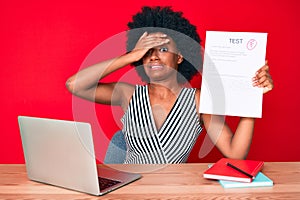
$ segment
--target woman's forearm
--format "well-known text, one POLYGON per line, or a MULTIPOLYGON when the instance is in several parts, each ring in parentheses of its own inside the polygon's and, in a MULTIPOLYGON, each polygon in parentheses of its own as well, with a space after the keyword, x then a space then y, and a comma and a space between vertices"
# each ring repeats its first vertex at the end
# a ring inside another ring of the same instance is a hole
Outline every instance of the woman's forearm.
POLYGON ((231 145, 231 153, 230 157, 242 159, 245 159, 248 154, 251 145, 254 129, 255 119, 253 118, 245 118, 243 116, 240 120, 234 135, 232 136, 231 145))
POLYGON ((99 81, 111 73, 121 68, 130 64, 136 60, 136 59, 134 55, 135 54, 129 53, 119 57, 101 62, 86 68, 80 71, 69 78, 66 83, 66 86, 71 93, 76 94, 80 96, 80 93, 94 88, 98 85, 99 81))
POLYGON ((204 125, 212 141, 217 147, 225 157, 240 159, 244 159, 247 155, 250 148, 251 143, 253 134, 255 119, 253 118, 241 118, 235 132, 233 133, 230 128, 225 121, 225 116, 212 115, 202 114, 202 118, 204 122, 204 125))

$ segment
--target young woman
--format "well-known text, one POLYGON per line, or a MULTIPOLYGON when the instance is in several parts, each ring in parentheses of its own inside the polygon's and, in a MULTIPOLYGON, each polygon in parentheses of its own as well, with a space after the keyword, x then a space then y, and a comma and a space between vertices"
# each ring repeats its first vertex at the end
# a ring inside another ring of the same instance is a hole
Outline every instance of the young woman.
MULTIPOLYGON (((120 105, 126 114, 122 117, 123 127, 122 131, 125 137, 127 146, 127 152, 125 163, 178 163, 186 161, 191 150, 204 126, 213 142, 225 157, 242 159, 246 157, 252 140, 255 119, 241 117, 234 134, 230 129, 222 116, 215 116, 199 113, 200 89, 185 87, 185 83, 189 81, 199 70, 196 65, 201 66, 200 48, 190 49, 192 45, 186 44, 181 34, 193 39, 200 47, 200 38, 196 31, 196 27, 183 17, 181 12, 175 12, 169 7, 143 7, 142 11, 133 16, 133 20, 127 26, 134 32, 129 32, 127 45, 129 52, 113 59, 104 61, 84 69, 69 78, 66 84, 69 91, 78 96, 101 104, 120 105), (101 83, 102 78, 128 65, 134 65, 142 79, 146 82, 145 85, 133 85, 123 82, 101 83), (185 59, 193 54, 192 61, 185 59)), ((273 82, 269 73, 269 67, 267 63, 257 71, 253 78, 253 87, 263 87, 265 93, 273 89, 273 82)))

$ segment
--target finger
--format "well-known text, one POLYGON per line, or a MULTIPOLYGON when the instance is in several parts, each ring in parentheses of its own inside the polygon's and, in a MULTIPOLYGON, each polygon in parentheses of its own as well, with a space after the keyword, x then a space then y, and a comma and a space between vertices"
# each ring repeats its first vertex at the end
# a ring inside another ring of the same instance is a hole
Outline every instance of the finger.
POLYGON ((148 34, 147 32, 144 32, 140 38, 139 37, 139 41, 146 37, 148 34))
POLYGON ((155 34, 149 35, 146 31, 140 38, 136 45, 135 49, 142 49, 146 50, 162 45, 169 43, 170 40, 166 37, 165 38, 165 34, 155 34))
MULTIPOLYGON (((266 74, 260 77, 257 76, 252 79, 253 85, 256 86, 260 85, 267 81, 267 83, 273 83, 273 81, 270 75, 266 73, 266 74)), ((263 86, 265 86, 264 84, 263 86)))
POLYGON ((145 37, 141 38, 144 43, 154 42, 158 41, 165 40, 167 39, 166 35, 162 34, 156 34, 154 35, 146 35, 145 37))
POLYGON ((267 65, 265 65, 258 70, 257 71, 255 75, 257 76, 258 75, 262 73, 269 73, 269 66, 267 65))
POLYGON ((149 39, 150 37, 159 38, 163 38, 167 37, 167 35, 163 33, 152 33, 148 34, 149 39))
POLYGON ((266 78, 271 79, 271 76, 269 72, 269 68, 268 66, 264 66, 259 70, 258 70, 253 78, 254 79, 258 80, 263 77, 268 77, 266 78))
POLYGON ((258 81, 258 83, 260 87, 264 87, 267 86, 267 85, 269 82, 267 78, 265 77, 267 76, 265 76, 261 77, 258 81))
POLYGON ((166 38, 162 39, 164 38, 155 38, 157 39, 152 39, 145 41, 144 42, 144 47, 147 48, 152 48, 163 45, 164 44, 170 43, 169 42, 170 40, 166 38))
POLYGON ((264 79, 266 80, 262 80, 262 82, 257 81, 257 82, 252 85, 254 86, 259 87, 261 88, 265 88, 263 89, 268 91, 272 90, 274 86, 273 85, 273 81, 270 79, 264 79), (267 88, 269 89, 266 89, 267 88))
POLYGON ((265 87, 263 90, 263 94, 264 94, 272 90, 271 88, 265 87))
POLYGON ((266 93, 272 90, 274 87, 273 83, 268 80, 266 80, 262 85, 263 89, 263 93, 266 93))
POLYGON ((265 60, 265 65, 268 65, 268 60, 265 60))
POLYGON ((256 76, 252 78, 253 85, 257 86, 258 85, 260 84, 267 79, 271 79, 270 75, 269 74, 265 72, 262 72, 256 75, 256 76))
POLYGON ((152 37, 146 36, 147 37, 143 38, 144 42, 152 42, 164 40, 170 40, 166 37, 154 37, 150 36, 152 37))
POLYGON ((257 74, 263 71, 269 72, 270 66, 269 68, 268 61, 266 60, 264 65, 258 70, 257 70, 256 74, 257 74))
POLYGON ((142 38, 147 36, 148 34, 148 32, 146 30, 141 37, 142 38))
POLYGON ((263 87, 263 83, 268 79, 266 78, 268 77, 264 76, 260 78, 254 78, 253 81, 253 86, 263 87))

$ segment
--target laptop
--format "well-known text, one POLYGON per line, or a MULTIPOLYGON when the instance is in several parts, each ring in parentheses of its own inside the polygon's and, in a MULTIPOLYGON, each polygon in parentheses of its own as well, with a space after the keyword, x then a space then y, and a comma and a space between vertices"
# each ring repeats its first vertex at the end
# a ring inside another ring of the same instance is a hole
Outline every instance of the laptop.
POLYGON ((18 119, 27 172, 28 177, 30 180, 48 184, 99 196, 121 187, 142 177, 140 174, 115 170, 106 166, 99 168, 96 163, 91 126, 89 123, 43 118, 24 116, 19 116, 18 119))

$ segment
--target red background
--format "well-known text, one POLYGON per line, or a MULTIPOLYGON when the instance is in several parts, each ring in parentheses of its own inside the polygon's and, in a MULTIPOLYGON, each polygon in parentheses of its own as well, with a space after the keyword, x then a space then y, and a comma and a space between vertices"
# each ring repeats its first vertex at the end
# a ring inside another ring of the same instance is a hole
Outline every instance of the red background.
MULTIPOLYGON (((298 80, 300 64, 298 48, 300 44, 299 39, 300 4, 298 0, 283 0, 276 2, 269 0, 253 0, 246 3, 237 0, 197 1, 162 0, 144 1, 80 1, 10 1, 6 0, 0 2, 1 51, 0 86, 1 98, 0 109, 1 113, 0 146, 0 163, 24 163, 23 154, 17 120, 17 115, 22 115, 73 120, 78 113, 74 113, 74 100, 71 95, 65 88, 65 82, 69 76, 77 72, 85 59, 96 46, 111 37, 126 30, 126 25, 133 14, 140 10, 142 5, 171 5, 175 11, 183 11, 185 17, 197 26, 204 45, 205 30, 268 32, 267 56, 271 69, 271 74, 275 83, 275 89, 264 96, 263 119, 257 119, 252 146, 248 158, 267 161, 300 161, 300 130, 298 114, 300 111, 298 89, 298 80)), ((95 143, 99 158, 102 160, 108 139, 119 128, 112 115, 111 107, 89 103, 83 103, 96 110, 96 116, 100 123, 102 130, 95 129, 99 137, 95 137, 95 143)), ((215 162, 221 155, 215 148, 206 156, 200 159, 198 153, 202 142, 207 134, 202 134, 191 155, 189 162, 215 162)), ((229 117, 227 122, 234 128, 237 118, 229 117)), ((118 46, 109 48, 105 50, 118 52, 118 46)), ((88 113, 81 118, 89 121, 88 113)), ((197 77, 192 84, 200 84, 197 77)), ((82 113, 86 112, 83 106, 82 113)))

